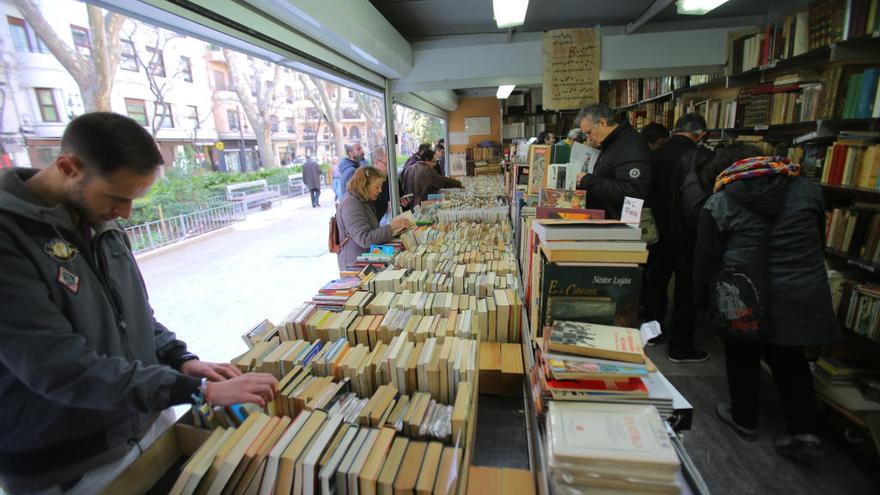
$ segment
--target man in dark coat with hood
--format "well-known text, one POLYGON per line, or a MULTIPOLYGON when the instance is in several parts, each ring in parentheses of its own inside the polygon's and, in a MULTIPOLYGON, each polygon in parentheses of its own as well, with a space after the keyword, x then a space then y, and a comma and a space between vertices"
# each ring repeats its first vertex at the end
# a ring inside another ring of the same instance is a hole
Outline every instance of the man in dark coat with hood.
POLYGON ((321 171, 320 167, 313 157, 308 157, 303 166, 302 173, 303 182, 310 191, 311 201, 312 207, 320 207, 319 201, 321 189, 321 185, 320 181, 321 171))
POLYGON ((592 173, 582 177, 577 188, 586 191, 586 207, 592 209, 601 209, 605 211, 607 218, 620 219, 623 204, 625 197, 644 199, 648 197, 650 182, 650 166, 651 154, 645 139, 625 121, 621 122, 616 121, 614 113, 607 105, 596 103, 584 107, 577 116, 575 121, 589 138, 599 146, 602 152, 599 157, 592 173))

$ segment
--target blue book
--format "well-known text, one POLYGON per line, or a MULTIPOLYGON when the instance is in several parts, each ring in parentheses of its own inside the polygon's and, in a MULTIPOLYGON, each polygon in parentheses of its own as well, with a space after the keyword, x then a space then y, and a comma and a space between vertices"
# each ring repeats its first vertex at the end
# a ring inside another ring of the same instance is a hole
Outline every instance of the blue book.
POLYGON ((314 345, 309 352, 305 357, 302 362, 302 366, 305 368, 309 363, 321 349, 324 343, 317 339, 314 345))
POLYGON ((374 244, 370 246, 369 253, 372 254, 383 254, 389 256, 394 256, 394 247, 390 245, 376 245, 374 244))
POLYGON ((875 67, 865 70, 861 75, 861 83, 859 86, 859 91, 854 118, 871 118, 873 102, 878 83, 878 77, 880 77, 880 68, 875 67))

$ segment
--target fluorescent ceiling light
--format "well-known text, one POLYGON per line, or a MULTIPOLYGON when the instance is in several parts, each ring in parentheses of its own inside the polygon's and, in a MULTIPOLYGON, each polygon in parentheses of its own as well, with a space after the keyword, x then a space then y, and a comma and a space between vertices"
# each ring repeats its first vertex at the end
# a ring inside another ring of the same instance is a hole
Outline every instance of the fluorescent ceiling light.
POLYGON ((697 15, 703 15, 709 12, 727 2, 729 0, 677 0, 677 10, 678 14, 697 15))
POLYGON ((515 85, 500 85, 495 96, 499 99, 507 99, 515 88, 515 85))
POLYGON ((499 29, 505 29, 523 25, 529 1, 527 0, 493 0, 493 8, 494 18, 499 29))

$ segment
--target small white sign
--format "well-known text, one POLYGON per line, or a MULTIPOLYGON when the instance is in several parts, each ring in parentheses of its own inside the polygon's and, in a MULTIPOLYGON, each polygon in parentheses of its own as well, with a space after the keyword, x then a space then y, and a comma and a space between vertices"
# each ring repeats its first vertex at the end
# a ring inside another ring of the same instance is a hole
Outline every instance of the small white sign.
POLYGON ((643 206, 644 200, 636 198, 626 197, 623 204, 621 220, 625 223, 640 225, 640 219, 643 206))

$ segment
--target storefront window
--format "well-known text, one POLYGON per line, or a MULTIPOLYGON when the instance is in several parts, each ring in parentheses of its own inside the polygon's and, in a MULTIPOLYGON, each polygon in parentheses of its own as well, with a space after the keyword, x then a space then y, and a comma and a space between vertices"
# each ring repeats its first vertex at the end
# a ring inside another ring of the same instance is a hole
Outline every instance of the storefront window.
POLYGON ((36 93, 41 116, 43 122, 60 122, 58 111, 56 104, 53 90, 46 88, 35 88, 36 93))

